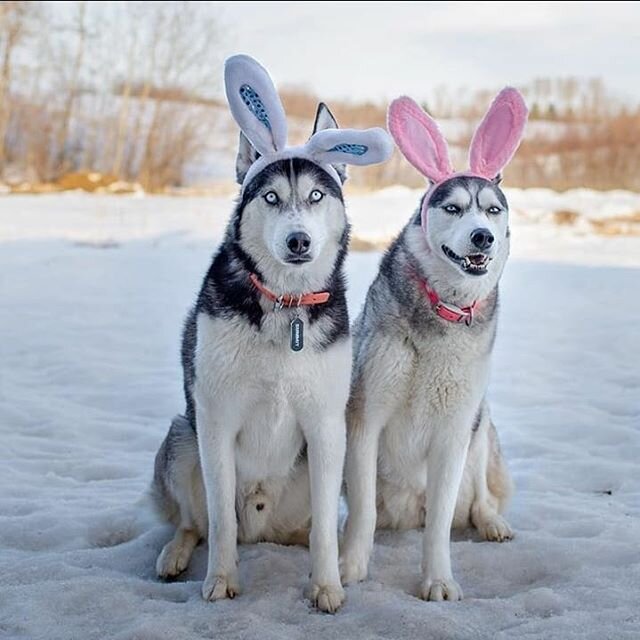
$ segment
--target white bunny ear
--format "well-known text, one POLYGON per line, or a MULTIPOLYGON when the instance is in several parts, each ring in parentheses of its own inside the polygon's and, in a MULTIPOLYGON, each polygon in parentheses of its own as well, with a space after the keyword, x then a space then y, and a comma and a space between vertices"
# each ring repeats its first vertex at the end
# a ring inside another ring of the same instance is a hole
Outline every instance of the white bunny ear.
POLYGON ((321 164, 337 164, 342 163, 356 165, 367 165, 379 163, 387 160, 393 152, 393 143, 387 132, 380 128, 373 128, 364 130, 344 129, 327 129, 314 134, 308 142, 306 146, 311 156, 321 164))
POLYGON ((243 133, 261 155, 271 154, 282 150, 286 147, 287 133, 286 116, 281 102, 274 85, 268 73, 256 60, 246 55, 234 55, 225 61, 225 89, 231 112, 243 133))

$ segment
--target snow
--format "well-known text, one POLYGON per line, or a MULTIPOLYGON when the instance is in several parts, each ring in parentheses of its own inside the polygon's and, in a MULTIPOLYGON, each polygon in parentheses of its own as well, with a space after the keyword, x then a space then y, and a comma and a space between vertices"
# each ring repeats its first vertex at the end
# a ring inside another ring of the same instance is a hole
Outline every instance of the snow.
MULTIPOLYGON (((242 597, 209 605, 200 599, 200 584, 205 572, 206 548, 199 547, 189 570, 178 582, 161 583, 154 576, 154 562, 171 529, 153 520, 139 502, 151 478, 153 457, 173 415, 182 408, 178 347, 182 319, 196 292, 229 212, 230 199, 105 197, 72 195, 3 197, 0 201, 0 442, 0 637, 56 640, 236 638, 636 638, 640 636, 640 425, 639 238, 602 238, 513 214, 513 255, 503 279, 501 316, 490 391, 492 410, 518 490, 507 514, 517 538, 503 545, 481 542, 471 533, 455 534, 452 549, 454 572, 467 597, 460 603, 425 603, 416 598, 420 557, 419 532, 378 534, 369 581, 347 588, 346 606, 334 617, 314 612, 301 595, 310 567, 306 549, 265 544, 240 547, 242 597)), ((399 228, 416 205, 418 193, 397 187, 378 194, 353 196, 348 200, 356 235, 383 240, 399 228)), ((380 254, 351 254, 348 264, 351 310, 356 313, 376 269, 380 254)), ((551 208, 564 194, 510 191, 515 209, 551 208)), ((593 216, 619 197, 584 194, 593 216)))

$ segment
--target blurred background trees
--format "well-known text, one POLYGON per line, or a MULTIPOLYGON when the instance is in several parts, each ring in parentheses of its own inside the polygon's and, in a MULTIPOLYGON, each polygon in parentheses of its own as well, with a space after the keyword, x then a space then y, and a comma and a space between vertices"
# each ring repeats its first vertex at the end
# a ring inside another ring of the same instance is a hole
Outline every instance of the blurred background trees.
POLYGON ((56 181, 70 172, 97 171, 125 180, 137 181, 149 189, 182 182, 184 165, 196 156, 207 134, 199 115, 209 89, 216 83, 220 70, 216 23, 209 3, 187 2, 88 2, 81 0, 72 3, 0 2, 0 174, 6 181, 21 179, 33 182, 56 181))
MULTIPOLYGON (((82 176, 97 174, 99 184, 125 180, 152 191, 177 186, 230 181, 238 133, 221 96, 221 27, 216 17, 217 5, 206 2, 90 2, 79 0, 63 3, 0 1, 0 183, 81 186, 82 176)), ((564 78, 537 78, 521 88, 530 106, 531 116, 524 143, 504 177, 510 186, 542 186, 560 189, 576 187, 640 189, 640 107, 612 100, 602 79, 564 78)), ((456 166, 465 167, 467 145, 477 123, 500 86, 480 91, 453 86, 424 87, 429 99, 422 105, 442 123, 456 166)), ((391 162, 354 173, 353 183, 367 188, 395 184, 422 186, 422 180, 397 153, 391 162)), ((283 100, 291 121, 291 138, 299 141, 308 136, 318 98, 305 87, 283 87, 283 100)), ((385 126, 386 103, 374 94, 368 102, 329 101, 341 126, 385 126)))

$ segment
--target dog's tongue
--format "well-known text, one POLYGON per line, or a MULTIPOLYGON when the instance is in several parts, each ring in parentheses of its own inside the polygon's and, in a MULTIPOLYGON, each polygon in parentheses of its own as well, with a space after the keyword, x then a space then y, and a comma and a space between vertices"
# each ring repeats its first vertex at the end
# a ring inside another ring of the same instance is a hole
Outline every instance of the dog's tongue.
POLYGON ((484 254, 475 254, 473 255, 466 256, 470 263, 477 265, 483 264, 486 258, 484 254))

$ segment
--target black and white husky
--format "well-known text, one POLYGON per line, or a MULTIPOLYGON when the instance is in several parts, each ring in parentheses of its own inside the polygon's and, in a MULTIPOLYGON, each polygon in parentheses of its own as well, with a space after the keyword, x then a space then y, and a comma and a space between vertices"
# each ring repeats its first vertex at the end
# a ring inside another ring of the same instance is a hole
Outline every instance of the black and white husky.
POLYGON ((286 544, 310 543, 312 565, 309 597, 320 609, 331 612, 340 607, 344 597, 338 570, 337 514, 345 447, 345 414, 351 367, 351 349, 343 267, 349 236, 341 185, 345 162, 370 163, 387 159, 393 144, 383 130, 341 131, 326 106, 319 104, 312 138, 303 147, 286 148, 286 125, 280 100, 266 71, 248 56, 233 56, 225 66, 226 89, 231 109, 242 130, 236 170, 241 192, 222 243, 215 256, 184 328, 182 351, 186 412, 175 419, 156 457, 153 493, 158 510, 176 526, 175 536, 161 551, 156 566, 159 577, 173 577, 185 569, 200 539, 209 539, 209 561, 201 594, 209 601, 234 596, 239 592, 237 542, 269 541, 286 544))
POLYGON ((389 126, 400 150, 432 183, 419 208, 387 252, 353 331, 354 351, 352 393, 349 401, 346 476, 349 513, 341 557, 341 572, 344 583, 365 579, 376 527, 402 529, 425 526, 420 597, 427 600, 459 600, 463 593, 452 576, 449 548, 450 528, 473 524, 486 540, 504 541, 512 537, 511 528, 500 514, 511 492, 511 484, 485 398, 491 352, 496 332, 499 281, 509 252, 508 203, 499 186, 499 173, 518 146, 527 111, 518 93, 509 88, 499 95, 477 132, 471 147, 471 172, 456 175, 450 165, 446 144, 433 121, 409 98, 401 98, 390 106, 389 126))

